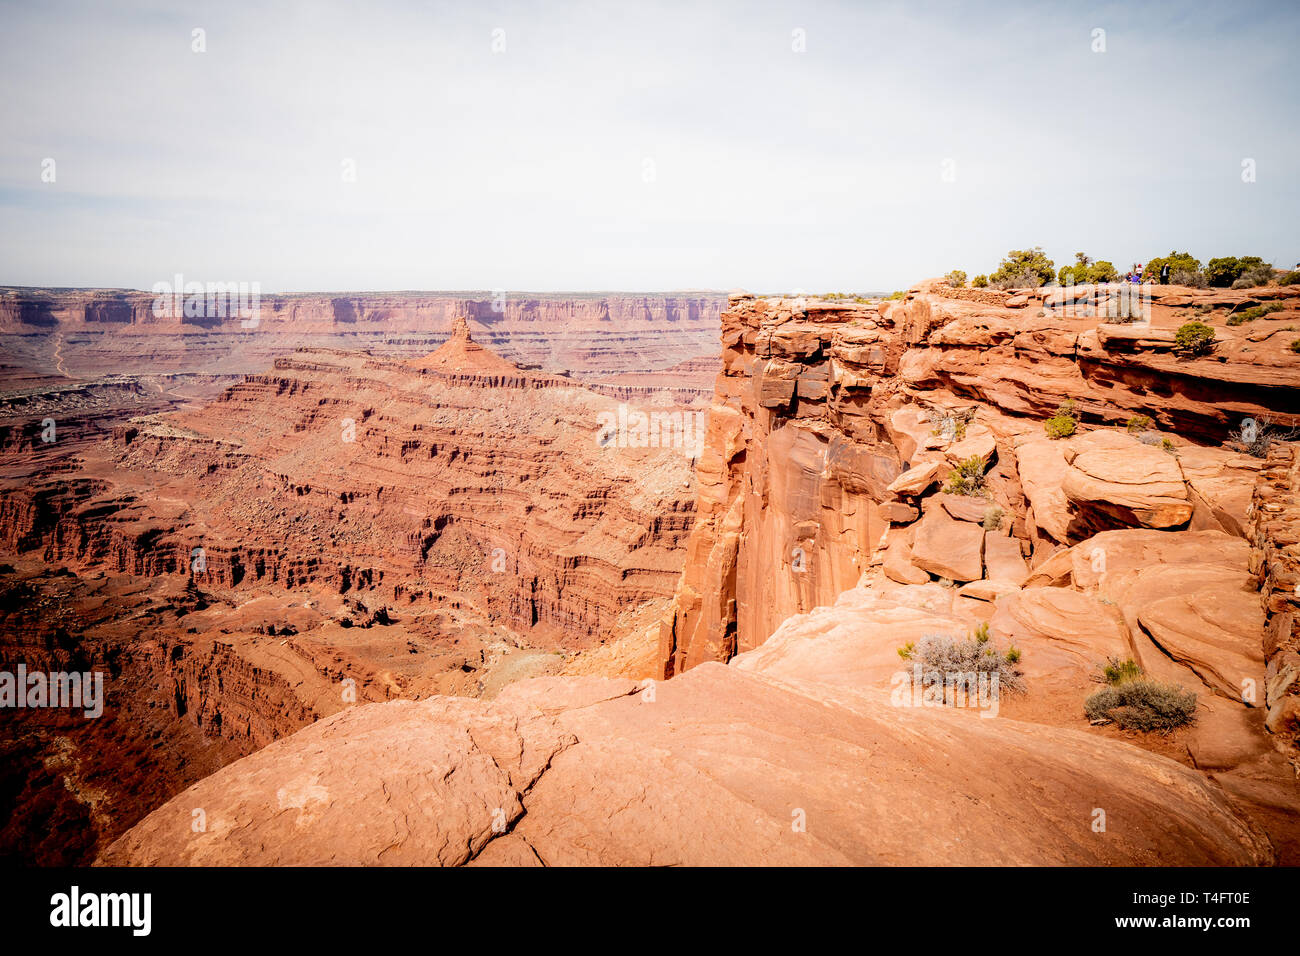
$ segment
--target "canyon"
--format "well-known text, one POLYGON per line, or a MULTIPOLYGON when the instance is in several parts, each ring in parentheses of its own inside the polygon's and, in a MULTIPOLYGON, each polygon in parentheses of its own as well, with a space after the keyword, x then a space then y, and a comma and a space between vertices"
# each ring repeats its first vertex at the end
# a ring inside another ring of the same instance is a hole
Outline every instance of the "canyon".
MULTIPOLYGON (((13 362, 24 397, 6 422, 0 512, 5 653, 53 670, 93 663, 110 673, 109 716, 89 727, 66 715, 22 734, 17 759, 42 768, 21 781, 4 840, 47 826, 46 859, 96 859, 104 865, 702 865, 813 864, 1260 865, 1300 863, 1300 597, 1300 461, 1291 438, 1300 423, 1300 286, 1214 291, 1155 286, 1142 317, 1107 320, 1101 288, 977 291, 930 280, 889 301, 729 295, 706 348, 670 335, 652 360, 583 345, 576 371, 529 339, 495 354, 492 323, 469 307, 447 316, 428 354, 302 341, 208 397, 157 398, 137 381, 75 385, 85 412, 60 452, 44 447, 33 419, 59 404, 49 363, 13 362), (1023 691, 1002 693, 995 712, 944 705, 907 691, 913 646, 970 634, 1016 652, 1023 691), (1166 733, 1136 731, 1085 714, 1106 662, 1124 661, 1195 694, 1195 721, 1166 733), (608 425, 640 410, 691 421, 708 378, 707 432, 688 448, 610 438, 608 425), (1193 318, 1214 328, 1213 348, 1191 354, 1176 333, 1193 318), (1232 317, 1270 301, 1281 308, 1247 323, 1232 317), (1044 424, 1055 415, 1070 419, 1058 438, 1044 424), (123 756, 96 766, 95 748, 123 756)), ((83 302, 65 330, 59 308, 5 320, 68 336, 107 308, 83 302)), ((319 316, 325 296, 298 306, 319 316)))
POLYGON ((475 342, 466 317, 457 318, 429 354, 407 359, 352 349, 302 347, 274 359, 269 370, 243 375, 214 399, 174 403, 128 384, 95 405, 101 385, 31 383, 0 425, 7 438, 0 484, 0 581, 5 663, 50 672, 103 668, 110 676, 107 717, 83 723, 48 712, 13 712, 8 823, 0 843, 10 853, 29 840, 37 862, 83 862, 162 799, 232 760, 356 702, 450 694, 490 697, 519 677, 592 668, 650 674, 655 628, 674 590, 694 503, 689 423, 704 416, 678 388, 635 386, 606 395, 573 378, 518 366, 475 342), (612 444, 604 424, 619 417, 676 423, 680 444, 612 444), (607 643, 613 633, 636 639, 635 649, 607 643), (627 401, 643 394, 654 399, 644 413, 627 401))

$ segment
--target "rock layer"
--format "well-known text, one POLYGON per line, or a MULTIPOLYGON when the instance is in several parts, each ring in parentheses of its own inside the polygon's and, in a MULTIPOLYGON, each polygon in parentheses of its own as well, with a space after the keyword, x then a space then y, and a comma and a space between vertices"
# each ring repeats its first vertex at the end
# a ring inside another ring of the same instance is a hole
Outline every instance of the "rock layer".
MULTIPOLYGON (((440 344, 454 318, 466 317, 475 338, 514 362, 604 380, 627 374, 645 375, 716 354, 718 316, 725 297, 713 292, 630 294, 478 292, 262 295, 256 323, 203 304, 188 317, 169 297, 128 290, 61 290, 0 288, 0 337, 9 352, 33 352, 33 362, 76 377, 97 377, 109 372, 200 372, 211 375, 253 372, 298 347, 365 348, 400 359, 421 354, 440 344)), ((692 387, 706 387, 717 370, 715 365, 702 371, 687 369, 692 387)), ((652 385, 682 384, 684 370, 680 368, 652 385)))

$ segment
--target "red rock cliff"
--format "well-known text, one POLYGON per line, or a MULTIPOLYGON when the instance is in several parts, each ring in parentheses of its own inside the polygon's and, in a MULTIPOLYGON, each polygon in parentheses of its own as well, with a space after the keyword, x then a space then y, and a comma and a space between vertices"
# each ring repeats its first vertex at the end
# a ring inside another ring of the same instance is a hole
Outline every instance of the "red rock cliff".
POLYGON ((833 603, 893 543, 887 572, 909 583, 983 578, 983 544, 940 522, 949 512, 919 522, 923 494, 943 483, 957 462, 979 454, 989 466, 990 505, 1003 509, 1020 558, 1035 564, 1100 530, 1124 527, 1219 528, 1241 536, 1258 462, 1224 450, 1222 442, 1245 418, 1295 425, 1300 358, 1290 349, 1300 289, 1198 291, 1158 286, 1146 322, 1115 324, 1096 317, 1087 290, 1008 294, 925 283, 902 300, 872 305, 810 299, 764 299, 735 293, 722 317, 723 371, 717 381, 705 451, 699 462, 697 518, 673 611, 662 627, 660 653, 665 676, 759 646, 788 616, 833 603), (1180 449, 1176 458, 1143 446, 1137 451, 1096 448, 1125 439, 1084 436, 1083 430, 1122 426, 1135 415, 1145 415, 1180 449), (1218 340, 1211 354, 1194 358, 1175 351, 1174 331, 1192 316, 1215 322, 1218 340), (1081 436, 1065 443, 1046 440, 1041 421, 1068 398, 1076 403, 1081 436), (1232 326, 1230 315, 1267 297, 1285 306, 1263 321, 1232 326), (1143 487, 1138 505, 1115 489, 1127 481, 1143 487), (1121 474, 1123 461, 1147 463, 1147 474, 1121 474), (961 567, 961 548, 976 550, 974 571, 961 567), (962 431, 960 442, 942 434, 946 422, 962 431))

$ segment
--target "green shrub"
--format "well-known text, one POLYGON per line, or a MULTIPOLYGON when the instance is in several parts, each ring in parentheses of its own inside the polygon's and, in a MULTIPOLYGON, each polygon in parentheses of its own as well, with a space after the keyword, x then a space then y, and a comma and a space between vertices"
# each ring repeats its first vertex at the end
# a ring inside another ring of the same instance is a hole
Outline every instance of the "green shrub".
POLYGON ((983 456, 975 455, 959 462, 955 470, 951 472, 945 491, 950 494, 969 496, 978 495, 984 491, 984 471, 987 464, 983 456))
POLYGON ((1136 433, 1150 430, 1153 426, 1152 418, 1144 415, 1135 415, 1128 420, 1126 424, 1127 431, 1131 433, 1136 433))
POLYGON ((898 648, 897 652, 900 658, 907 660, 912 658, 916 646, 914 642, 910 641, 898 648))
POLYGON ((1102 283, 1115 281, 1118 277, 1118 273, 1113 264, 1104 260, 1095 262, 1085 254, 1076 252, 1076 264, 1064 266, 1058 271, 1058 280, 1061 285, 1102 283))
POLYGON ((1215 340, 1215 333, 1213 327, 1197 321, 1192 321, 1183 324, 1177 331, 1175 335, 1175 351, 1185 354, 1194 356, 1207 354, 1212 351, 1215 340))
POLYGON ((893 292, 889 297, 888 295, 887 300, 900 300, 906 298, 906 291, 900 290, 893 292))
POLYGON ((1089 282, 1096 283, 1112 282, 1118 280, 1119 274, 1115 266, 1110 262, 1106 260, 1100 260, 1092 265, 1089 269, 1089 282))
POLYGON ((1300 353, 1300 339, 1292 341, 1289 347, 1292 352, 1300 353))
POLYGON ((1165 684, 1139 676, 1102 689, 1087 698, 1084 709, 1090 721, 1112 721, 1122 729, 1166 732, 1194 721, 1197 698, 1196 694, 1174 684, 1165 684))
POLYGON ((1035 287, 1051 282, 1056 276, 1054 264, 1045 254, 1040 246, 1023 250, 1011 250, 999 265, 998 269, 989 276, 989 283, 996 288, 1035 287))
POLYGON ((974 277, 971 282, 973 288, 984 288, 988 286, 988 279, 987 275, 981 274, 974 277))
POLYGON ((1022 656, 1022 652, 1012 644, 1008 649, 1004 656, 1004 659, 1006 663, 1013 665, 1019 662, 1022 656))
POLYGON ((1228 287, 1248 272, 1259 275, 1266 268, 1271 276, 1272 265, 1264 262, 1260 257, 1254 256, 1244 257, 1219 257, 1209 260, 1204 269, 1205 277, 1211 287, 1228 287))
POLYGON ((1168 256, 1151 259, 1145 266, 1143 272, 1143 279, 1154 281, 1158 279, 1163 265, 1168 263, 1170 267, 1170 283, 1180 285, 1188 285, 1192 283, 1178 281, 1180 272, 1189 275, 1199 276, 1201 269, 1201 263, 1189 253, 1172 251, 1168 256))
POLYGON ((961 288, 965 286, 967 280, 967 276, 965 272, 960 270, 954 270, 945 275, 945 280, 950 287, 957 288, 961 288))
POLYGON ((1278 279, 1278 284, 1282 286, 1296 285, 1300 284, 1300 270, 1295 270, 1287 273, 1278 279))
POLYGON ((1078 415, 1074 401, 1068 399, 1060 405, 1055 413, 1044 422, 1045 431, 1049 438, 1058 439, 1069 437, 1076 432, 1078 415))
POLYGON ((1238 326, 1246 322, 1253 321, 1279 311, 1284 310, 1285 306, 1278 302, 1273 302, 1266 305, 1258 305, 1243 310, 1228 317, 1226 324, 1230 326, 1238 326))
POLYGON ((1217 257, 1210 260, 1206 265, 1204 272, 1209 285, 1216 287, 1227 287, 1240 276, 1244 269, 1239 263, 1236 257, 1217 257))
POLYGON ((1061 439, 1069 437, 1075 433, 1077 426, 1075 419, 1066 416, 1054 415, 1045 420, 1045 431, 1049 438, 1056 439, 1061 439))
POLYGON ((1133 680, 1141 678, 1143 673, 1139 665, 1130 658, 1122 661, 1116 657, 1111 657, 1101 669, 1104 678, 1107 684, 1114 686, 1133 680))

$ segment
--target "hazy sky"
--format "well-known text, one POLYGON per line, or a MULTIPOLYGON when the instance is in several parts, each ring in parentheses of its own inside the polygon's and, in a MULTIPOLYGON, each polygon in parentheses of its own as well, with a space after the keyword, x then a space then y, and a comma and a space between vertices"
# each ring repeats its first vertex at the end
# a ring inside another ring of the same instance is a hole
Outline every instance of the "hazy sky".
POLYGON ((439 2, 285 3, 42 2, 0 4, 0 284, 147 287, 180 271, 191 281, 259 280, 264 291, 401 289, 642 290, 744 287, 759 291, 891 290, 954 268, 987 273, 1009 248, 1041 244, 1060 265, 1079 249, 1122 266, 1179 248, 1201 257, 1256 253, 1280 265, 1300 261, 1300 68, 1297 64, 1300 6, 1294 3, 681 3, 439 2), (1255 160, 1256 182, 1242 182, 1242 160, 1255 160), (205 30, 206 52, 192 52, 194 28, 205 30), (42 182, 44 159, 54 159, 55 182, 42 182), (1105 29, 1105 52, 1093 52, 1096 28, 1105 29))

